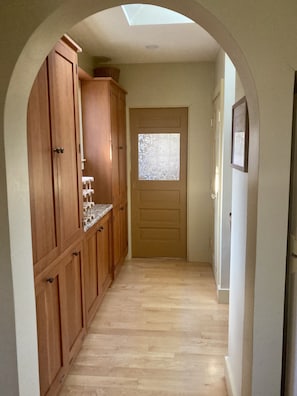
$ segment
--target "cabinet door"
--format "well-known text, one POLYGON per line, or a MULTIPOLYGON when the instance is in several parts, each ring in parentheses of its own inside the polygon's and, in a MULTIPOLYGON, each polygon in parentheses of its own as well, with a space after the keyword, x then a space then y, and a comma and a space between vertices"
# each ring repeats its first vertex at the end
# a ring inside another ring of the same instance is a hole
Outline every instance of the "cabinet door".
POLYGON ((113 204, 116 205, 120 202, 120 191, 119 156, 119 132, 118 101, 118 88, 112 85, 110 87, 110 103, 111 125, 111 130, 112 152, 112 196, 113 204))
POLYGON ((58 386, 62 380, 65 370, 65 365, 63 353, 62 340, 61 296, 61 278, 57 268, 47 273, 43 279, 36 284, 36 302, 37 324, 38 339, 39 361, 40 389, 41 396, 45 395, 48 391, 50 387, 54 389, 58 386))
POLYGON ((111 263, 111 218, 109 214, 100 222, 100 226, 97 233, 98 258, 99 271, 99 289, 101 294, 104 294, 106 290, 109 286, 111 282, 112 278, 111 263))
POLYGON ((84 318, 83 305, 82 262, 82 253, 80 244, 74 248, 72 253, 65 257, 62 262, 63 280, 64 302, 62 309, 63 319, 64 319, 65 333, 67 334, 67 338, 65 338, 65 352, 68 356, 68 360, 71 360, 78 350, 81 344, 84 333, 84 318))
POLYGON ((120 228, 120 210, 119 206, 113 208, 113 220, 112 224, 113 234, 113 268, 114 276, 117 276, 117 273, 119 270, 121 258, 120 235, 121 235, 120 228))
POLYGON ((81 174, 81 166, 79 150, 78 116, 77 109, 77 54, 65 44, 59 42, 49 56, 49 65, 50 99, 52 134, 53 148, 53 155, 57 171, 57 183, 59 204, 58 211, 61 248, 63 250, 71 244, 80 234, 82 230, 82 221, 81 174))
POLYGON ((87 160, 85 164, 85 174, 94 176, 94 183, 92 184, 95 190, 93 198, 95 203, 112 203, 112 165, 111 158, 112 152, 111 148, 110 103, 110 88, 109 81, 95 80, 89 81, 82 81, 81 91, 82 101, 82 119, 84 135, 84 154, 87 160))
POLYGON ((127 203, 121 205, 114 208, 113 211, 113 266, 114 276, 116 276, 127 254, 128 248, 127 225, 127 203))
POLYGON ((127 174, 126 165, 127 161, 126 156, 127 156, 126 143, 126 109, 125 94, 120 91, 118 98, 118 131, 119 149, 118 153, 119 171, 119 177, 120 199, 121 203, 126 202, 127 198, 127 174))
POLYGON ((128 228, 127 209, 127 202, 124 202, 120 207, 120 230, 121 237, 120 235, 121 242, 121 246, 120 248, 122 261, 124 260, 127 255, 128 251, 128 228))
POLYGON ((57 222, 55 208, 56 208, 54 182, 54 171, 52 161, 52 153, 51 138, 47 73, 48 73, 47 61, 45 61, 38 74, 32 88, 29 100, 27 116, 28 159, 29 169, 30 191, 31 219, 32 229, 33 258, 35 274, 41 272, 44 267, 58 255, 57 222))
POLYGON ((88 234, 85 238, 84 244, 85 248, 84 274, 85 284, 85 299, 87 319, 88 323, 90 318, 93 314, 93 310, 95 309, 96 302, 99 295, 99 289, 98 280, 99 276, 98 271, 97 246, 97 228, 93 231, 88 233, 88 234))

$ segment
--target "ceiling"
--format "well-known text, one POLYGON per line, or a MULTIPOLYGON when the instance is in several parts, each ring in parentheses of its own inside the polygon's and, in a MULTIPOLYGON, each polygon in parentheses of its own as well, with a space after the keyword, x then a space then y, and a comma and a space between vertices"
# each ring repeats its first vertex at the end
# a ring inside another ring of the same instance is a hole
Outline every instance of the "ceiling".
POLYGON ((98 61, 114 64, 145 63, 170 63, 214 61, 219 48, 217 43, 205 30, 195 23, 177 24, 162 24, 130 26, 121 7, 116 7, 93 15, 73 27, 68 33, 88 54, 99 58, 98 61))

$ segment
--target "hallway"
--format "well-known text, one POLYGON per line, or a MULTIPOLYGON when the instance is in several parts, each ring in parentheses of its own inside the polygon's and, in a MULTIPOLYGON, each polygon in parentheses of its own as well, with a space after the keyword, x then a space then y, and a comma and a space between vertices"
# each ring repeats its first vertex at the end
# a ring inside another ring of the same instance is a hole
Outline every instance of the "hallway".
POLYGON ((117 279, 108 291, 83 343, 82 349, 76 359, 59 396, 178 396, 227 396, 224 378, 224 357, 227 353, 228 313, 228 305, 217 305, 215 287, 211 266, 207 264, 188 263, 176 260, 134 259, 125 263, 117 279))

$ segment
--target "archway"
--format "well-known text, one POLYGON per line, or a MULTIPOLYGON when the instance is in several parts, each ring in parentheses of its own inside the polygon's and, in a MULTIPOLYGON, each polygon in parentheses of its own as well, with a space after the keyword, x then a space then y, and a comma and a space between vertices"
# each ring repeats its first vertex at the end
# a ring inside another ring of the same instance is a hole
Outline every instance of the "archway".
MULTIPOLYGON (((36 25, 36 30, 29 28, 24 44, 19 44, 18 58, 11 76, 5 102, 4 127, 9 227, 11 255, 11 263, 15 316, 17 362, 20 393, 25 393, 38 394, 37 367, 37 348, 32 353, 32 345, 36 345, 34 290, 32 268, 30 232, 30 221, 26 145, 26 122, 27 104, 31 86, 42 62, 55 43, 63 33, 80 20, 96 12, 128 2, 116 0, 88 0, 83 3, 66 1, 50 10, 43 10, 44 14, 36 25), (14 116, 18 108, 18 117, 14 116), (31 358, 28 365, 28 354, 31 358)), ((249 103, 252 139, 250 146, 250 156, 253 160, 249 175, 249 213, 248 234, 251 256, 247 258, 251 264, 249 270, 249 290, 253 291, 255 242, 256 234, 256 227, 255 223, 256 211, 257 164, 258 150, 258 109, 255 86, 246 61, 238 45, 231 36, 216 16, 205 9, 197 1, 192 0, 186 4, 175 0, 155 0, 150 3, 168 8, 186 15, 206 29, 219 43, 229 55, 240 74, 249 103)), ((252 317, 246 317, 248 338, 252 338, 252 317)), ((245 309, 245 313, 252 311, 253 298, 251 293, 246 300, 246 304, 251 309, 245 309)), ((252 352, 252 345, 245 351, 251 363, 252 352)), ((247 381, 249 381, 251 367, 247 366, 247 381)), ((13 318, 10 325, 13 329, 13 318)))

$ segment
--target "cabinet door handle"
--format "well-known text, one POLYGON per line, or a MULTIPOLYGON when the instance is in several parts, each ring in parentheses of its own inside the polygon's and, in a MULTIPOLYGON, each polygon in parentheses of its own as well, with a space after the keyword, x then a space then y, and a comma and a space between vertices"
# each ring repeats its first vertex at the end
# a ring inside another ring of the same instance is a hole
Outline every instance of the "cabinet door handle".
POLYGON ((123 146, 119 146, 119 149, 122 150, 125 148, 123 146))
POLYGON ((52 277, 48 278, 45 280, 49 283, 53 283, 54 282, 54 278, 52 277))
POLYGON ((73 252, 72 255, 74 256, 78 256, 79 254, 79 252, 73 252))
POLYGON ((62 147, 58 147, 52 150, 54 151, 54 152, 58 154, 63 154, 64 152, 64 148, 62 147))
POLYGON ((103 225, 102 227, 101 225, 100 228, 96 231, 101 232, 105 229, 104 228, 103 225))

